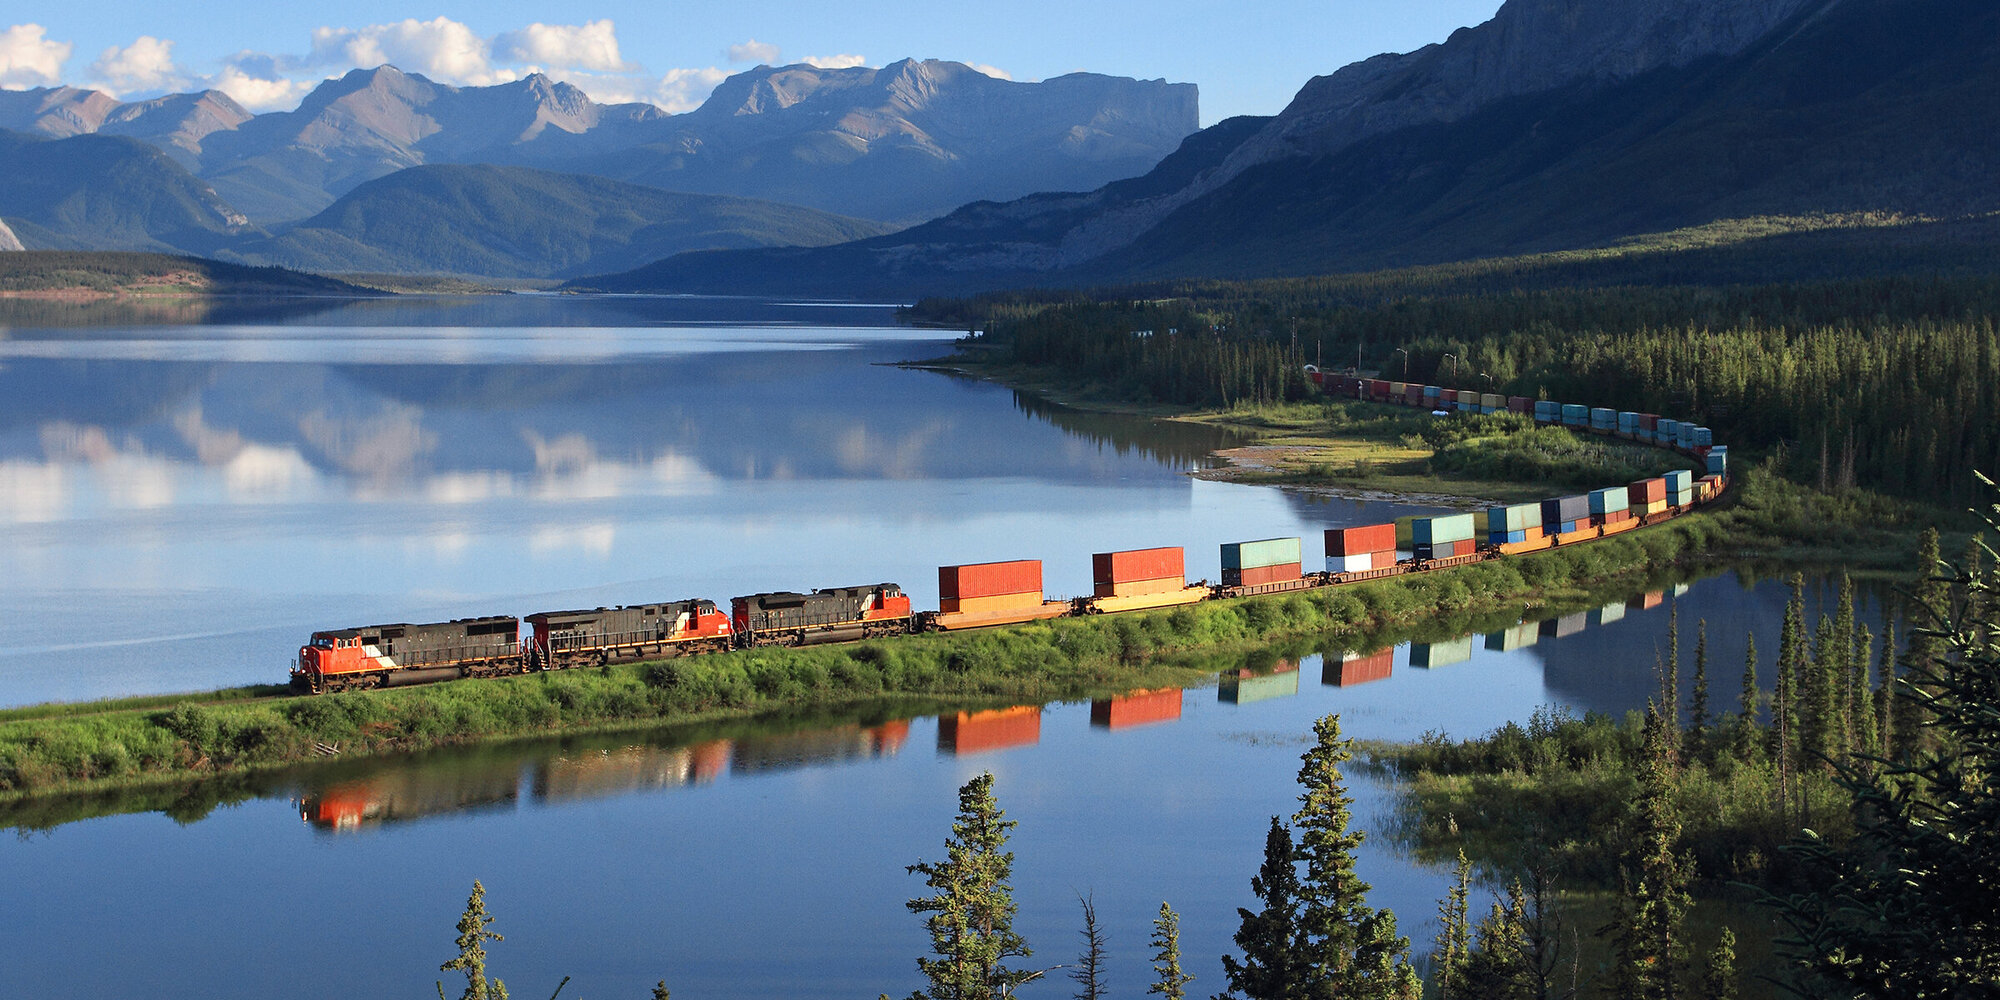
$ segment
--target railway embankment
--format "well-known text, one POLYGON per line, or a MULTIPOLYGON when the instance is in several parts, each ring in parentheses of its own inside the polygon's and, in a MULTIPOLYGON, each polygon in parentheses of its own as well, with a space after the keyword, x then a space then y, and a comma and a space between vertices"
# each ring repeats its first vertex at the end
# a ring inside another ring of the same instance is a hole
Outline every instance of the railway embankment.
POLYGON ((804 649, 764 648, 672 660, 321 696, 243 697, 220 693, 165 700, 37 707, 0 713, 0 800, 207 781, 226 775, 485 741, 653 727, 898 697, 919 697, 977 706, 1073 699, 1143 687, 1200 684, 1212 677, 1217 658, 1272 643, 1310 639, 1317 648, 1367 644, 1374 636, 1453 616, 1572 601, 1732 547, 1726 517, 1697 514, 1593 543, 1439 571, 1282 595, 1209 602, 1169 610, 1074 618, 976 632, 915 635, 804 649))

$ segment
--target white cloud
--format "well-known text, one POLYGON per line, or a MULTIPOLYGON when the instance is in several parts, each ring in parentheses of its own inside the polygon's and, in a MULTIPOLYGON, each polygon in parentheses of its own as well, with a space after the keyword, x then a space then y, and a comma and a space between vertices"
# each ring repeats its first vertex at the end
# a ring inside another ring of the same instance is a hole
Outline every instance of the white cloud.
POLYGON ((1002 80, 1010 81, 1014 80, 1010 73, 1000 68, 984 64, 970 63, 970 68, 987 76, 1002 80))
POLYGON ((741 44, 728 46, 725 54, 730 63, 747 63, 776 64, 781 51, 778 46, 768 43, 759 42, 752 38, 741 44))
POLYGON ((357 29, 322 27, 312 31, 311 59, 318 64, 372 68, 386 63, 445 83, 483 85, 506 81, 493 71, 489 58, 490 44, 465 24, 440 16, 426 22, 413 19, 357 29))
POLYGON ((682 113, 698 107, 719 84, 728 77, 727 73, 715 67, 698 69, 676 69, 668 71, 660 80, 648 100, 670 113, 682 113))
POLYGON ((201 81, 207 87, 223 91, 249 111, 259 112, 292 108, 318 83, 318 79, 298 80, 272 72, 257 72, 241 64, 226 65, 222 72, 201 81))
POLYGON ((866 65, 865 57, 857 54, 840 54, 831 57, 811 56, 806 57, 801 61, 816 68, 827 69, 840 69, 857 67, 866 65))
POLYGON ((0 31, 0 87, 21 89, 59 83, 62 64, 68 59, 74 49, 72 43, 47 41, 45 28, 36 24, 18 24, 0 31))
POLYGON ((580 25, 551 25, 535 23, 525 28, 496 36, 491 45, 492 57, 501 62, 533 64, 546 67, 604 72, 626 72, 634 69, 621 59, 612 20, 604 19, 580 25))
POLYGON ((129 47, 108 47, 89 68, 92 79, 114 96, 135 91, 172 90, 187 86, 192 81, 172 62, 173 41, 140 35, 129 47))

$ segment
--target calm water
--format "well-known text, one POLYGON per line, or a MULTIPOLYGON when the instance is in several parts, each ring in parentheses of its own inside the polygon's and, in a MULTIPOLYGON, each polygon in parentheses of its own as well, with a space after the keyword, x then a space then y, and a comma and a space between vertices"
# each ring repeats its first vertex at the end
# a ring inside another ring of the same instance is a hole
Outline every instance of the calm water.
MULTIPOLYGON (((980 384, 872 364, 938 353, 931 334, 885 328, 881 311, 762 306, 723 329, 714 303, 530 299, 342 308, 271 322, 166 329, 10 330, 0 345, 0 510, 10 567, 0 588, 14 647, 0 656, 0 703, 276 680, 303 631, 340 624, 895 578, 930 602, 937 563, 1041 556, 1052 592, 1081 592, 1094 550, 1185 543, 1192 575, 1213 574, 1217 543, 1379 520, 1409 510, 1202 482, 1183 473, 1221 441, 1208 433, 1065 415, 980 384)), ((1062 703, 985 716, 837 719, 528 744, 265 778, 218 809, 199 792, 185 801, 0 816, 26 833, 0 840, 0 912, 22 915, 0 939, 0 994, 30 996, 353 997, 428 993, 472 879, 483 879, 502 934, 491 963, 518 996, 544 995, 570 974, 566 997, 640 997, 661 977, 682 997, 868 997, 909 992, 925 938, 902 902, 922 889, 903 866, 939 855, 960 783, 988 769, 1016 830, 1019 923, 1042 966, 1071 961, 1077 949, 1077 894, 1093 894, 1110 941, 1113 990, 1138 996, 1149 976, 1145 935, 1162 898, 1178 908, 1195 990, 1213 992, 1270 814, 1293 811, 1297 760, 1313 718, 1338 711, 1355 737, 1405 740, 1432 728, 1470 736, 1549 704, 1615 713, 1644 703, 1669 607, 1679 606, 1691 657, 1695 619, 1710 622, 1717 701, 1733 700, 1747 629, 1770 656, 1785 589, 1725 575, 1542 624, 1398 647, 1360 667, 1315 655, 1200 688, 1099 706, 1062 703)), ((1363 849, 1360 870, 1421 943, 1446 876, 1412 864, 1378 836, 1363 849)), ((1385 790, 1351 774, 1363 825, 1386 820, 1385 790)), ((1022 995, 1068 996, 1071 983, 1054 977, 1022 995)))

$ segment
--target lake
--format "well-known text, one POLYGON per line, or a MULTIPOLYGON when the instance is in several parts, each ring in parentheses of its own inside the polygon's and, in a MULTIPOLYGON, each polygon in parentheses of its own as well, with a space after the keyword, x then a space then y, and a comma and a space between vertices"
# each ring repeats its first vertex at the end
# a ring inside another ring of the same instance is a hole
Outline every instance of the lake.
MULTIPOLYGON (((530 296, 331 304, 173 325, 9 326, 0 342, 0 518, 10 570, 0 582, 10 641, 0 655, 0 705, 278 681, 313 628, 894 580, 931 608, 938 564, 1041 557, 1051 593, 1084 593, 1092 551, 1185 544, 1191 576, 1215 576, 1220 543, 1374 522, 1427 509, 1206 481, 1187 475, 1232 438, 1207 428, 1076 414, 991 385, 885 364, 944 354, 948 337, 892 326, 889 309, 701 300, 530 296)), ((144 808, 94 802, 8 816, 21 835, 0 843, 0 910, 21 915, 0 944, 6 994, 340 997, 428 994, 475 877, 497 922, 490 967, 519 997, 544 996, 567 974, 565 997, 641 997, 661 978, 682 998, 900 996, 917 987, 922 925, 902 904, 923 886, 904 866, 941 855, 960 783, 988 769, 1015 831, 1017 897, 1034 969, 1074 961, 1081 894, 1092 895, 1110 945, 1112 989, 1137 996, 1149 978, 1148 926, 1163 899, 1183 913, 1183 945, 1199 996, 1214 992, 1270 816, 1295 809, 1294 774, 1313 719, 1335 711, 1360 739, 1410 739, 1430 729, 1471 736, 1549 705, 1615 713, 1643 705, 1673 607, 1691 658, 1695 621, 1709 622, 1717 703, 1733 702, 1746 631, 1757 630, 1767 681, 1785 587, 1724 573, 1510 630, 1277 662, 1258 656, 1204 688, 964 715, 883 712, 515 744, 277 775, 144 808)), ((1360 870, 1422 948, 1447 875, 1409 862, 1378 834, 1361 851, 1360 870)), ((1377 830, 1389 820, 1390 789, 1351 772, 1358 822, 1377 830)), ((1068 996, 1059 971, 1021 995, 1068 996)))

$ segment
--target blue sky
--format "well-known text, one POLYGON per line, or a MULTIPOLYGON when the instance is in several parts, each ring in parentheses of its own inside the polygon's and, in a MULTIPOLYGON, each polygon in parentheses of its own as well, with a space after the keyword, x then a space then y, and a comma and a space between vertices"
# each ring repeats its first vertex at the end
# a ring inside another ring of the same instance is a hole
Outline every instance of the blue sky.
POLYGON ((217 0, 194 8, 113 0, 22 3, 0 17, 0 87, 18 89, 62 83, 105 90, 128 100, 213 86, 227 91, 254 111, 290 109, 319 80, 386 61, 445 83, 485 86, 540 71, 574 83, 600 101, 647 100, 676 112, 694 106, 726 75, 764 63, 880 66, 904 57, 960 60, 1014 80, 1038 80, 1078 70, 1200 85, 1203 125, 1237 114, 1275 114, 1309 78, 1384 51, 1408 51, 1491 17, 1500 0, 1249 0, 1233 4, 1171 0, 1093 4, 1044 0, 915 4, 860 0, 829 4, 746 0, 700 3, 612 0, 591 5, 533 4, 516 0, 413 8, 391 0, 360 0, 327 6, 217 0))

